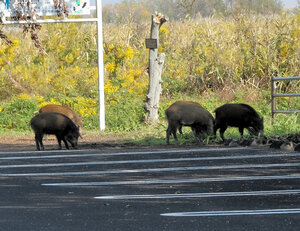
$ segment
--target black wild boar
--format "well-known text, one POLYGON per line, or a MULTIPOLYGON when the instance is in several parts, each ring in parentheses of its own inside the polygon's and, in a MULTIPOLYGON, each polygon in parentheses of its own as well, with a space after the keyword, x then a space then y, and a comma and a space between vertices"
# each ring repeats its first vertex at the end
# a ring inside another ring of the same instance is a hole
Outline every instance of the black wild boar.
POLYGON ((215 110, 215 126, 214 130, 216 135, 217 130, 220 129, 220 136, 224 142, 224 133, 228 126, 234 127, 238 127, 242 139, 243 136, 243 131, 245 127, 248 130, 251 136, 257 136, 260 132, 261 142, 263 137, 264 126, 263 117, 260 117, 258 113, 250 106, 246 104, 225 104, 215 110))
POLYGON ((212 115, 198 103, 190 101, 178 101, 173 103, 170 107, 166 109, 165 114, 168 121, 168 127, 166 133, 166 141, 169 145, 169 138, 172 133, 176 143, 178 143, 177 134, 177 128, 182 135, 182 129, 181 131, 182 126, 190 126, 196 138, 200 139, 200 135, 204 133, 208 135, 214 135, 214 119, 212 115))
POLYGON ((69 142, 73 147, 77 146, 79 134, 79 128, 75 125, 71 119, 64 115, 59 113, 51 112, 45 112, 38 114, 30 120, 30 125, 33 130, 35 134, 35 138, 37 150, 44 150, 44 146, 42 141, 44 134, 52 134, 56 136, 60 149, 62 148, 61 141, 63 141, 67 149, 69 149, 69 146, 67 142, 69 142))
POLYGON ((46 105, 41 108, 40 107, 39 113, 48 112, 55 112, 60 113, 70 118, 75 124, 75 125, 79 126, 80 130, 83 128, 81 127, 83 127, 81 118, 77 115, 75 111, 73 111, 70 107, 62 105, 53 104, 49 104, 47 105, 46 105))

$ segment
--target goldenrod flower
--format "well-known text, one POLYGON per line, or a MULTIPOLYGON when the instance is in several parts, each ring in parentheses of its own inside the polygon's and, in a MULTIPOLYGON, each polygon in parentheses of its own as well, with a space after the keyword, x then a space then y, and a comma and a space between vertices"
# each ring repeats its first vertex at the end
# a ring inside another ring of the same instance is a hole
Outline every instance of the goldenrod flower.
POLYGON ((65 57, 65 61, 69 64, 70 64, 74 61, 74 57, 72 53, 70 53, 65 57))
POLYGON ((105 65, 105 68, 109 73, 113 73, 115 70, 115 66, 116 68, 115 62, 109 62, 109 63, 105 65))
POLYGON ((31 100, 31 97, 25 93, 23 93, 19 95, 19 99, 31 100))

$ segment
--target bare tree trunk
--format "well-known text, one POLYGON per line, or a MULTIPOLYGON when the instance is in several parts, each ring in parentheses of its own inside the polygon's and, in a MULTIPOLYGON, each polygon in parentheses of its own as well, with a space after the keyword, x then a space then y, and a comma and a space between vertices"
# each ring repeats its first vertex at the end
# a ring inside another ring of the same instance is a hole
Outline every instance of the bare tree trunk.
POLYGON ((155 13, 152 17, 152 21, 150 39, 157 39, 157 48, 150 48, 149 55, 149 85, 148 92, 146 98, 146 102, 145 109, 147 112, 146 123, 156 123, 159 121, 158 116, 159 103, 161 91, 161 85, 162 81, 161 76, 164 62, 165 58, 165 53, 158 54, 159 40, 159 29, 163 23, 169 19, 163 15, 159 13, 155 13))

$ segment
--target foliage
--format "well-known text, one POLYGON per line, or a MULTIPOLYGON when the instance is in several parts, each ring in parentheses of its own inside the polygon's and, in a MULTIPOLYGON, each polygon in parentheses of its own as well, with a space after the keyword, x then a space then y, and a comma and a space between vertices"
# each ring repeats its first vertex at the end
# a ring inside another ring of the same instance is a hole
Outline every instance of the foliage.
POLYGON ((165 26, 166 30, 173 32, 167 35, 162 37, 162 49, 166 54, 166 68, 164 75, 166 94, 179 91, 178 85, 182 91, 190 92, 202 92, 209 89, 223 88, 228 85, 244 84, 249 86, 260 87, 264 88, 268 87, 270 76, 294 76, 299 74, 299 59, 300 55, 299 44, 299 17, 289 17, 284 14, 280 16, 270 17, 249 17, 241 14, 229 19, 217 18, 219 19, 201 20, 200 22, 178 23, 170 23, 165 26), (173 51, 176 46, 176 52, 173 51))
MULTIPOLYGON (((211 112, 217 107, 226 102, 244 102, 253 105, 265 118, 268 133, 284 132, 284 128, 289 125, 290 132, 299 130, 299 116, 276 115, 273 126, 270 121, 270 92, 269 85, 271 76, 294 76, 299 75, 300 60, 299 39, 300 32, 299 28, 300 16, 282 14, 269 17, 251 16, 241 13, 231 17, 208 18, 183 22, 167 22, 160 30, 160 44, 159 51, 166 54, 162 85, 163 89, 159 111, 161 123, 158 129, 160 133, 167 127, 163 112, 172 102, 183 99, 198 101, 211 112)), ((96 28, 94 24, 74 24, 51 24, 43 26, 39 38, 45 50, 45 54, 39 52, 29 38, 22 36, 22 31, 15 27, 5 31, 12 43, 0 42, 0 130, 29 130, 28 123, 41 106, 50 103, 69 105, 82 117, 85 129, 96 129, 98 125, 98 86, 96 28)), ((129 21, 124 25, 108 24, 104 25, 103 37, 104 41, 105 89, 106 126, 107 131, 126 131, 143 129, 144 103, 148 85, 148 51, 143 44, 150 30, 150 25, 138 24, 129 21)), ((278 102, 278 108, 296 108, 300 106, 299 98, 291 99, 281 98, 278 102)), ((299 84, 288 82, 279 86, 279 90, 285 92, 299 92, 299 84)))
POLYGON ((27 97, 24 98, 20 97, 14 97, 8 102, 1 105, 0 110, 1 115, 0 118, 0 130, 5 130, 3 131, 12 130, 18 130, 25 131, 29 129, 29 122, 32 116, 33 112, 37 110, 37 105, 27 97))

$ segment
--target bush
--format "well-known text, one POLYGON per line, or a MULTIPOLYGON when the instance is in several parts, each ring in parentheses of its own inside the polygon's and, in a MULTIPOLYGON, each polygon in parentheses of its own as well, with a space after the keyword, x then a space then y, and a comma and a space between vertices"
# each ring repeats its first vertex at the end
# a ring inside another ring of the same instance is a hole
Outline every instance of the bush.
POLYGON ((9 130, 16 130, 25 131, 29 129, 30 128, 29 123, 30 119, 32 118, 34 114, 37 110, 37 105, 32 101, 28 99, 13 98, 11 101, 5 104, 1 107, 0 118, 0 130, 4 131, 9 130))
MULTIPOLYGON (((270 76, 293 76, 299 74, 300 59, 299 40, 300 31, 298 26, 300 18, 300 14, 296 16, 283 14, 270 17, 239 15, 234 17, 205 18, 197 21, 177 22, 167 22, 160 29, 160 44, 159 51, 166 53, 163 75, 161 102, 159 112, 160 119, 164 121, 164 111, 173 101, 184 99, 193 99, 199 102, 210 111, 226 102, 243 102, 251 104, 263 115, 270 117, 270 107, 267 103, 270 99, 270 76)), ((22 38, 22 31, 17 29, 5 31, 13 42, 10 46, 0 40, 0 129, 26 130, 30 119, 41 106, 50 103, 64 104, 70 106, 82 117, 85 129, 98 129, 98 85, 96 28, 95 24, 73 24, 48 24, 42 27, 39 37, 47 54, 43 55, 33 45, 29 37, 22 38)), ((148 35, 150 28, 144 25, 128 24, 121 26, 110 24, 104 26, 104 32, 105 100, 107 130, 136 130, 140 128, 145 115, 144 106, 148 84, 148 51, 145 47, 144 40, 148 35)), ((278 101, 278 107, 298 107, 299 99, 291 100, 283 98, 278 101)), ((299 85, 287 83, 279 87, 285 92, 299 90, 299 85)), ((299 122, 299 115, 291 118, 291 124, 299 122)), ((284 125, 279 125, 274 126, 282 131, 284 125)))

